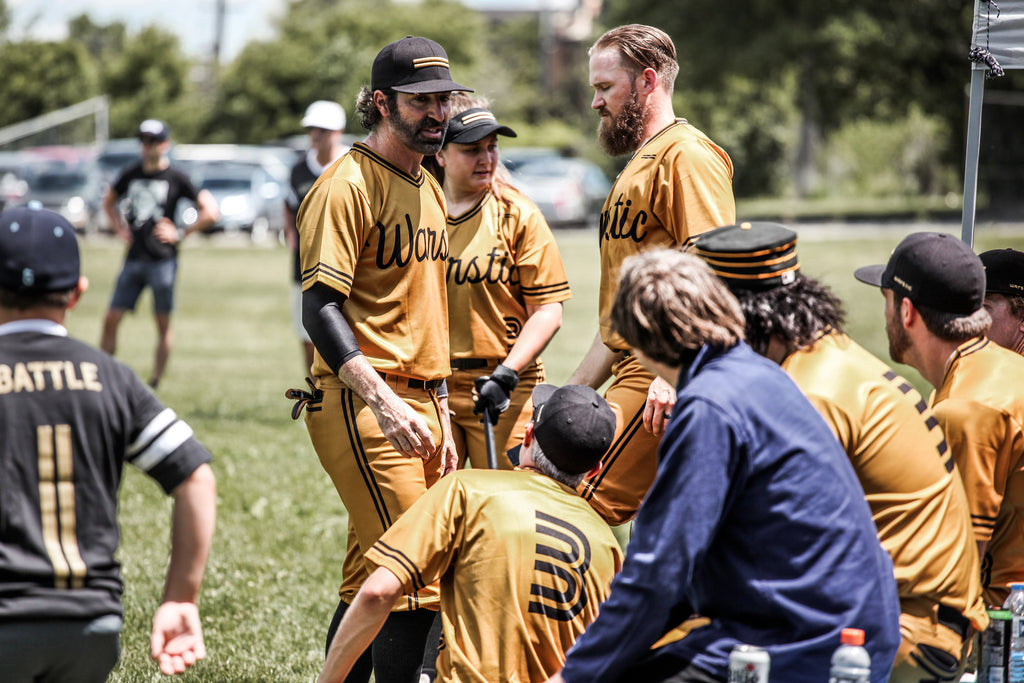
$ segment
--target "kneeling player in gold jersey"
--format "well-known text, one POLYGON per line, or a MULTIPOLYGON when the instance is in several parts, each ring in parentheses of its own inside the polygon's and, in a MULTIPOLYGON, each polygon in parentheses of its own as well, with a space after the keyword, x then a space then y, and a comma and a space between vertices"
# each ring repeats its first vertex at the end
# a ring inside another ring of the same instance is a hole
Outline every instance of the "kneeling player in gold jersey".
POLYGON ((747 340, 754 349, 783 367, 823 416, 846 450, 869 503, 882 545, 892 557, 900 602, 902 642, 889 680, 893 683, 957 680, 966 662, 965 652, 973 629, 984 629, 987 622, 966 494, 939 424, 918 392, 909 383, 843 333, 842 304, 824 285, 800 272, 795 231, 775 223, 743 223, 707 232, 697 240, 696 249, 737 296, 745 315, 747 340))
POLYGON ((370 643, 400 596, 440 579, 443 638, 437 665, 438 681, 544 681, 562 667, 566 652, 595 617, 623 560, 618 544, 603 520, 574 491, 583 476, 595 474, 616 430, 614 412, 592 388, 571 385, 559 389, 542 383, 533 390, 534 417, 527 427, 517 471, 464 470, 440 480, 365 553, 367 561, 377 566, 345 614, 330 648, 319 682, 342 681, 362 651, 370 643))

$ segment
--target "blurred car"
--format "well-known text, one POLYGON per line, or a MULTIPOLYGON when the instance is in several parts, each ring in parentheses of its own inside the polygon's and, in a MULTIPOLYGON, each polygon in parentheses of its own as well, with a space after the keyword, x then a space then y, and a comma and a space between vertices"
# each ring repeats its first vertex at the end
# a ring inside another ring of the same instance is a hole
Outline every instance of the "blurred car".
POLYGON ((37 201, 45 208, 61 214, 79 231, 86 234, 93 234, 99 229, 101 208, 99 191, 100 181, 94 166, 88 164, 75 166, 67 166, 57 164, 36 173, 28 181, 27 192, 17 200, 17 204, 26 204, 32 201, 37 201))
POLYGON ((16 151, 10 152, 0 152, 0 211, 6 205, 16 205, 28 191, 29 181, 39 169, 37 167, 39 160, 30 154, 16 151))
POLYGON ((598 165, 584 159, 571 157, 539 155, 519 162, 512 171, 513 183, 537 204, 551 228, 571 227, 580 228, 598 227, 601 210, 612 185, 598 165))
POLYGON ((139 140, 135 138, 121 138, 108 141, 99 152, 95 160, 101 180, 105 187, 113 183, 119 175, 129 164, 141 161, 141 149, 139 140))
MULTIPOLYGON (((284 228, 284 193, 281 185, 261 164, 236 161, 223 162, 213 161, 209 162, 178 162, 179 166, 189 174, 198 189, 209 191, 217 203, 221 214, 220 220, 204 232, 248 233, 252 242, 261 243, 270 240, 279 240, 284 228)), ((190 225, 198 219, 198 212, 191 202, 180 202, 178 220, 179 224, 190 225)))

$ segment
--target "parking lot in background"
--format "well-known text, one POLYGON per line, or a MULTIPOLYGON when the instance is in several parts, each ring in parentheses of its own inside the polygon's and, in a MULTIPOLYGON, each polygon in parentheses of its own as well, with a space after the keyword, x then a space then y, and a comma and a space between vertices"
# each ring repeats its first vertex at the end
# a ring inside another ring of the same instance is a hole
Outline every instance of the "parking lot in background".
MULTIPOLYGON (((217 202, 223 218, 205 232, 243 235, 255 243, 271 243, 282 240, 284 203, 288 193, 289 168, 305 153, 306 136, 296 136, 281 144, 255 145, 217 144, 174 144, 169 152, 171 163, 190 175, 197 188, 209 190, 217 202)), ((102 197, 124 167, 139 160, 139 142, 133 138, 109 140, 102 148, 62 146, 50 146, 0 152, 0 207, 25 205, 33 201, 66 217, 83 236, 111 232, 102 207, 102 197)), ((532 147, 502 149, 502 157, 515 185, 536 203, 552 228, 596 228, 600 210, 611 184, 599 166, 585 159, 564 155, 554 148, 532 147)), ((188 200, 180 202, 175 221, 181 227, 196 221, 196 209, 188 200)), ((357 138, 347 136, 348 143, 357 138)))

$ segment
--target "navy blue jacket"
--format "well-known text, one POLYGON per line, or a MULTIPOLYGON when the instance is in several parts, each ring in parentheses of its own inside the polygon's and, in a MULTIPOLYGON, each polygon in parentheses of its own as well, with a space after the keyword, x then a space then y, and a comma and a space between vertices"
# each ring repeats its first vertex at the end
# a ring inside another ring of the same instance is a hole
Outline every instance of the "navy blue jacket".
POLYGON ((710 618, 709 624, 662 648, 723 679, 728 677, 728 655, 736 643, 760 645, 771 654, 770 679, 794 683, 817 683, 828 680, 830 659, 844 627, 863 628, 872 658, 872 682, 886 682, 900 641, 898 600, 891 561, 881 546, 865 497, 846 455, 823 420, 784 371, 742 343, 726 351, 705 347, 679 381, 677 402, 659 449, 659 470, 654 484, 638 512, 625 563, 595 621, 570 652, 562 674, 568 683, 613 681, 648 654, 654 642, 693 613, 710 618))

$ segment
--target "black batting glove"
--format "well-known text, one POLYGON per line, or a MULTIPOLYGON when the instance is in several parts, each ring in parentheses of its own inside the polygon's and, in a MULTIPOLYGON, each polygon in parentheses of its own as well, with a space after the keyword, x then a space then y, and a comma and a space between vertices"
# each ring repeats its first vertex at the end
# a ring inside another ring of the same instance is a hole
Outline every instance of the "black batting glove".
POLYGON ((477 394, 474 407, 474 414, 481 414, 485 411, 488 419, 492 424, 496 423, 499 415, 509 407, 511 394, 519 382, 519 378, 515 371, 500 363, 491 375, 479 377, 474 381, 477 394))

